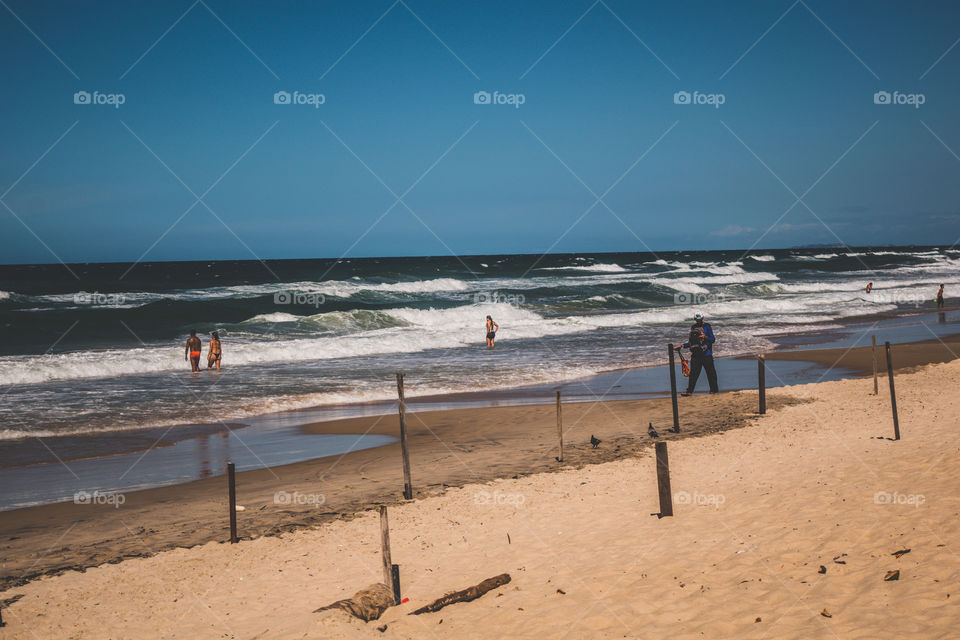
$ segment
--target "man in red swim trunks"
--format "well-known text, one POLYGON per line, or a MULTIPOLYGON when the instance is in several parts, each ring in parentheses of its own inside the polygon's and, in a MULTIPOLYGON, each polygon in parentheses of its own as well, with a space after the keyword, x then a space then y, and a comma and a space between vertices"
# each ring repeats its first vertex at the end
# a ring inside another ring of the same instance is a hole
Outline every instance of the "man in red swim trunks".
POLYGON ((201 340, 197 337, 195 329, 190 331, 190 336, 186 342, 185 355, 185 360, 187 360, 188 356, 191 363, 192 372, 200 372, 199 364, 202 348, 201 340))

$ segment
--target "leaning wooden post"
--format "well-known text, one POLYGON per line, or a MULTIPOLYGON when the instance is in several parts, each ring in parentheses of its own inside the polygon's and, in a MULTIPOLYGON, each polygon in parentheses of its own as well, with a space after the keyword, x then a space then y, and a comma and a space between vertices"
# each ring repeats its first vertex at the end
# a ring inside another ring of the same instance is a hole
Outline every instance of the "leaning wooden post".
POLYGON ((675 365, 674 347, 673 343, 668 343, 668 349, 671 391, 672 402, 673 422, 673 428, 674 432, 679 432, 679 419, 678 412, 677 391, 675 365))
POLYGON ((894 377, 890 342, 886 341, 885 347, 888 373, 894 429, 894 440, 899 440, 900 436, 897 407, 895 394, 894 377))
POLYGON ((757 357, 758 363, 758 380, 759 402, 759 413, 762 415, 766 413, 765 386, 765 356, 761 354, 757 357))
POLYGON ((559 441, 559 456, 557 459, 558 462, 563 462, 563 438, 562 415, 561 392, 557 390, 556 395, 556 414, 557 426, 559 441))
POLYGON ((873 374, 874 390, 873 394, 878 396, 878 372, 876 348, 876 336, 872 334, 872 354, 873 374))
POLYGON ((387 508, 384 504, 379 507, 381 536, 382 556, 384 583, 388 586, 392 584, 392 563, 389 534, 389 529, 387 508))
POLYGON ((656 462, 660 508, 660 517, 673 516, 671 487, 670 486, 669 467, 667 449, 667 443, 664 441, 659 441, 655 445, 656 462))
POLYGON ((393 563, 391 570, 392 588, 394 597, 395 605, 400 606, 401 602, 400 577, 399 572, 399 565, 393 563))
POLYGON ((403 495, 406 500, 412 499, 413 495, 409 457, 407 445, 407 437, 405 421, 405 405, 403 373, 399 372, 396 375, 399 400, 400 437, 403 467, 404 485, 403 495))
POLYGON ((230 530, 230 543, 238 543, 237 530, 236 501, 236 491, 235 468, 234 463, 229 462, 227 466, 228 478, 228 486, 229 498, 228 498, 230 530))

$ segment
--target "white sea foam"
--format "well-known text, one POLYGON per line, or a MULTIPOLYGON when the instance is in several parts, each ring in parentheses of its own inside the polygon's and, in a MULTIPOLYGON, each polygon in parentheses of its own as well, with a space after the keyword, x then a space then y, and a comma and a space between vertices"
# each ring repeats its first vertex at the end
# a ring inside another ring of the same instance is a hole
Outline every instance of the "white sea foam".
POLYGON ((756 261, 765 262, 771 262, 775 260, 775 257, 772 255, 751 255, 748 257, 756 261))
POLYGON ((581 265, 557 267, 545 267, 539 268, 536 270, 551 271, 569 271, 567 270, 608 273, 619 273, 629 271, 620 265, 613 263, 598 263, 590 265, 581 265))

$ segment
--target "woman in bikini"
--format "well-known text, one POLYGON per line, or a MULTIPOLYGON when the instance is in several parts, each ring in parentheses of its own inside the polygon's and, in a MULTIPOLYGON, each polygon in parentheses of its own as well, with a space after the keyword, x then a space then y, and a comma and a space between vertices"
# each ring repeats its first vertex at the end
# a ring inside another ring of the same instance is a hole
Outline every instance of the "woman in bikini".
POLYGON ((500 326, 494 321, 489 314, 486 318, 486 343, 488 348, 494 348, 495 344, 494 343, 496 333, 500 326))
POLYGON ((215 363, 216 368, 219 372, 220 368, 222 350, 220 340, 217 332, 212 332, 208 350, 208 371, 212 368, 215 363))

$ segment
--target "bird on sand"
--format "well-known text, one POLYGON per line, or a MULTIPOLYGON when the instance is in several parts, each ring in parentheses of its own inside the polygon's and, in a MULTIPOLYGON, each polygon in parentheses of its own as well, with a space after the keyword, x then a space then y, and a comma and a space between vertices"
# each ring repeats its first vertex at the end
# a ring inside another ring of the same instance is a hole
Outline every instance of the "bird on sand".
POLYGON ((595 435, 591 435, 590 442, 593 448, 596 449, 602 441, 594 436, 595 435))
POLYGON ((659 436, 658 432, 655 430, 651 422, 648 427, 648 435, 653 438, 658 438, 659 436))

